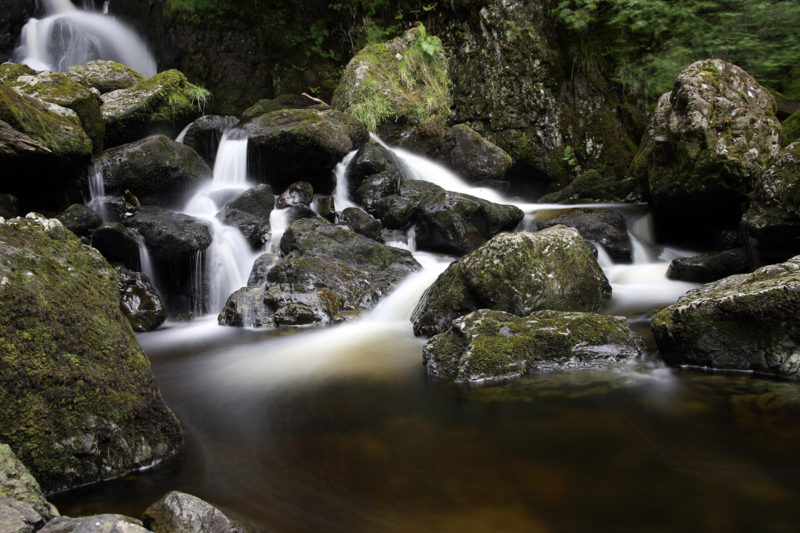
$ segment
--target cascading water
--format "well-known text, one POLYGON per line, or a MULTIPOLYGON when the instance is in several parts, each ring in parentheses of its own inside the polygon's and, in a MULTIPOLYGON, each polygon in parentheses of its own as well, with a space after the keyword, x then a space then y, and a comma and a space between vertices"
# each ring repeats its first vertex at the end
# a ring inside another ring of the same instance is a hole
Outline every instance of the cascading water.
POLYGON ((349 190, 349 185, 347 175, 349 165, 357 152, 354 150, 346 155, 343 160, 338 163, 334 170, 335 180, 335 187, 333 192, 334 206, 337 211, 341 211, 347 208, 354 207, 359 207, 350 199, 349 190))
POLYGON ((81 65, 93 59, 105 59, 120 62, 148 77, 155 75, 157 70, 156 61, 147 46, 133 30, 114 18, 103 14, 78 10, 67 0, 45 0, 44 5, 47 16, 41 19, 31 18, 23 28, 21 36, 21 45, 13 52, 14 62, 24 63, 37 70, 65 71, 68 66, 81 65))

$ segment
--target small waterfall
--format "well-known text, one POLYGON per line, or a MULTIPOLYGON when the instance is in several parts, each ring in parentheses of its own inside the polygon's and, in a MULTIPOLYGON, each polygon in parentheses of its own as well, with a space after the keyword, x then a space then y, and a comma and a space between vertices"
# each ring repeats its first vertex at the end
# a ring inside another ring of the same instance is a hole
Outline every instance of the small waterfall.
POLYGON ((109 220, 108 212, 106 204, 107 196, 105 195, 103 171, 103 167, 99 162, 94 162, 88 171, 89 200, 86 204, 97 213, 105 223, 109 220))
POLYGON ((334 205, 337 211, 341 211, 347 208, 354 207, 360 207, 351 201, 349 193, 348 170, 349 165, 357 152, 354 150, 347 154, 336 166, 334 170, 335 180, 335 187, 333 193, 334 201, 334 205))
MULTIPOLYGON (((154 286, 159 287, 159 283, 153 263, 143 237, 137 240, 138 245, 140 266, 141 273, 146 275, 154 286)), ((160 288, 158 292, 162 292, 160 288)))
POLYGON ((63 72, 68 66, 81 65, 93 59, 115 60, 128 66, 148 77, 155 75, 157 71, 155 59, 142 39, 131 29, 112 17, 98 13, 78 10, 67 0, 43 0, 47 16, 41 19, 31 18, 23 28, 20 39, 21 45, 14 51, 13 58, 15 62, 24 63, 37 70, 47 70, 63 72))
POLYGON ((276 255, 280 254, 280 242, 282 237, 289 225, 289 216, 290 208, 285 208, 279 209, 275 208, 270 214, 270 222, 271 234, 270 239, 266 246, 267 251, 276 255))

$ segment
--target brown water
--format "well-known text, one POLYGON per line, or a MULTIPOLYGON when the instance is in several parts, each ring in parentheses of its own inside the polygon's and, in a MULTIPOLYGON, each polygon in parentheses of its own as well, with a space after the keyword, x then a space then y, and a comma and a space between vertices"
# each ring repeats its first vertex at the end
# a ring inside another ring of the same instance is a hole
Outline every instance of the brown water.
POLYGON ((73 515, 115 511, 139 517, 146 506, 170 490, 183 490, 203 498, 256 525, 272 531, 443 531, 447 532, 522 531, 797 531, 800 527, 800 395, 796 384, 738 374, 706 374, 694 371, 664 369, 655 361, 604 371, 545 375, 504 385, 471 388, 444 384, 426 377, 421 366, 420 343, 404 333, 386 332, 347 356, 334 356, 330 367, 310 364, 333 336, 358 336, 359 328, 341 329, 335 334, 301 333, 313 342, 302 343, 249 331, 220 328, 208 337, 190 334, 178 342, 161 344, 171 331, 139 337, 151 358, 162 393, 183 424, 187 443, 182 456, 150 470, 52 497, 63 514, 73 515), (292 348, 301 371, 288 371, 289 366, 259 363, 277 354, 282 359, 292 348), (244 380, 239 370, 225 373, 224 368, 253 367, 253 380, 244 380), (342 365, 347 372, 330 371, 342 365))

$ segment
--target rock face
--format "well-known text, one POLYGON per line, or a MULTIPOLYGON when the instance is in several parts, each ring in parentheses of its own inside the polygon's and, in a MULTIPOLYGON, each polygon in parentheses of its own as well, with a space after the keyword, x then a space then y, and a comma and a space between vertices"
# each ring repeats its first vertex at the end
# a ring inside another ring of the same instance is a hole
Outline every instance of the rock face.
POLYGON ((764 263, 784 260, 793 255, 800 253, 800 142, 789 145, 779 157, 760 177, 756 183, 752 202, 742 221, 743 226, 757 241, 757 251, 764 263))
POLYGON ((282 190, 292 183, 303 180, 309 181, 318 192, 330 192, 333 186, 331 173, 337 163, 349 152, 360 147, 367 141, 368 135, 365 127, 349 115, 336 111, 305 110, 281 110, 262 115, 246 123, 242 128, 248 135, 248 164, 252 179, 269 183, 278 190, 282 190))
POLYGON ((5 379, 0 384, 0 440, 9 443, 48 492, 115 476, 172 455, 181 443, 181 432, 176 419, 162 401, 145 356, 119 306, 118 288, 113 270, 97 252, 85 246, 58 221, 31 214, 24 219, 14 219, 0 224, 0 340, 0 365, 5 379))
POLYGON ((800 257, 795 257, 786 262, 763 267, 751 273, 731 276, 689 291, 674 304, 658 313, 652 318, 652 327, 661 357, 670 365, 690 365, 724 369, 751 370, 800 380, 800 330, 797 319, 800 308, 800 257))
POLYGON ((200 532, 209 533, 244 533, 250 530, 240 527, 217 508, 199 498, 183 492, 173 491, 168 493, 157 502, 148 507, 144 514, 144 523, 155 533, 169 532, 180 533, 200 532))
POLYGON ((214 162, 221 139, 225 130, 232 128, 239 122, 237 118, 230 116, 206 115, 197 119, 190 124, 186 130, 182 142, 197 152, 206 162, 209 166, 213 168, 214 162))
POLYGON ((473 252, 452 263, 425 292, 412 316, 415 335, 429 337, 447 330, 457 317, 482 308, 507 312, 519 316, 525 316, 536 310, 593 311, 599 309, 603 298, 610 294, 610 285, 590 250, 576 230, 561 225, 535 233, 500 234, 473 252))
POLYGON ((667 274, 667 278, 693 282, 706 283, 736 274, 741 274, 750 271, 750 263, 747 251, 743 248, 736 248, 696 256, 675 258, 670 264, 667 274))
POLYGON ((102 94, 116 90, 127 89, 146 79, 145 76, 125 65, 114 61, 104 60, 92 60, 83 65, 69 66, 64 73, 73 80, 82 85, 94 88, 102 94))
POLYGON ((0 444, 0 530, 12 532, 32 532, 42 527, 45 522, 58 515, 58 511, 46 500, 38 483, 16 456, 7 444, 0 444))
POLYGON ((224 223, 238 228, 252 246, 256 248, 268 241, 270 229, 270 216, 275 204, 275 198, 269 185, 260 184, 253 187, 226 203, 216 216, 224 223))
POLYGON ((147 205, 176 206, 181 204, 191 190, 212 179, 212 171, 194 150, 163 135, 153 135, 137 141, 104 151, 93 159, 93 172, 101 173, 106 194, 114 194, 123 195, 127 189, 136 195, 141 203, 147 205))
MULTIPOLYGON (((386 246, 342 226, 335 226, 320 218, 296 220, 286 231, 281 241, 281 249, 285 256, 267 272, 265 284, 241 289, 231 296, 219 318, 221 324, 255 326, 325 324, 344 320, 359 311, 371 308, 395 284, 410 273, 418 269, 419 265, 408 251, 386 246)), ((262 279, 264 275, 254 275, 254 284, 262 279)))
POLYGON ((461 382, 476 382, 505 380, 536 372, 567 369, 600 367, 619 362, 635 360, 645 354, 645 345, 641 338, 631 331, 624 318, 587 313, 541 310, 524 317, 519 317, 505 312, 482 309, 456 319, 450 329, 432 338, 424 348, 423 358, 426 371, 432 375, 461 382))
POLYGON ((211 244, 211 236, 207 225, 194 217, 151 206, 143 206, 125 221, 126 225, 138 231, 144 238, 151 256, 156 260, 168 262, 176 262, 191 259, 199 251, 205 250, 211 244))
POLYGON ((773 97, 742 69, 729 63, 714 59, 693 63, 677 77, 673 90, 660 98, 654 115, 631 167, 631 173, 649 193, 658 233, 668 239, 680 238, 698 240, 706 227, 712 233, 724 227, 737 225, 756 178, 779 150, 780 125, 774 114, 775 106, 773 97))
POLYGON ((166 320, 168 314, 160 295, 146 275, 121 266, 115 267, 120 295, 120 301, 122 310, 129 320, 134 330, 138 332, 151 331, 157 328, 166 320))
POLYGON ((544 211, 535 218, 536 231, 557 225, 564 225, 575 228, 583 238, 594 242, 602 246, 614 262, 627 263, 632 262, 632 245, 625 218, 620 212, 608 209, 575 209, 568 212, 558 211, 544 211))
POLYGON ((502 180, 512 164, 512 159, 503 149, 485 139, 473 129, 463 124, 459 124, 449 129, 440 142, 437 152, 436 158, 469 182, 479 184, 492 180, 502 180))

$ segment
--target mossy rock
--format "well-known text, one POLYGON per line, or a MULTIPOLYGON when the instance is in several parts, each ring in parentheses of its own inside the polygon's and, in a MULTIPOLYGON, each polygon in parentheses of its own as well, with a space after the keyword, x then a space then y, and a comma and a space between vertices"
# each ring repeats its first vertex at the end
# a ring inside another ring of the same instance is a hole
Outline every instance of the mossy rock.
POLYGON ((501 148, 484 138, 477 132, 465 124, 459 124, 449 129, 442 138, 436 153, 436 158, 469 183, 481 184, 487 181, 502 180, 512 164, 512 157, 501 148))
POLYGON ((264 114, 285 109, 306 109, 319 104, 307 96, 295 94, 281 94, 274 98, 270 99, 262 99, 257 102, 245 110, 240 116, 241 122, 246 122, 264 114))
MULTIPOLYGON (((44 523, 58 514, 54 507, 44 497, 40 485, 25 466, 16 456, 8 444, 0 444, 0 509, 2 509, 4 503, 3 498, 7 499, 24 506, 33 511, 32 516, 28 517, 29 513, 22 512, 21 521, 32 523, 32 531, 41 527, 44 523)), ((4 523, 9 517, 0 510, 0 517, 0 524, 4 523)))
POLYGON ((643 340, 630 330, 625 318, 587 313, 544 310, 522 317, 499 311, 481 309, 456 319, 450 329, 432 338, 423 349, 423 360, 427 373, 437 377, 462 382, 479 382, 507 380, 534 373, 561 370, 599 368, 639 359, 646 352, 643 340))
POLYGON ((800 109, 791 115, 782 122, 782 133, 781 142, 784 147, 796 141, 800 140, 800 109))
POLYGON ((536 231, 561 224, 575 228, 583 238, 602 246, 614 262, 621 263, 631 263, 633 259, 632 245, 625 218, 619 211, 611 209, 567 209, 554 211, 541 211, 534 214, 533 219, 535 226, 528 230, 536 231))
POLYGON ((652 329, 662 358, 670 365, 688 365, 721 369, 757 371, 800 380, 800 325, 797 320, 800 312, 800 255, 786 262, 763 267, 750 274, 734 275, 689 291, 674 304, 656 314, 652 320, 652 329))
POLYGON ((83 65, 69 66, 64 73, 78 83, 96 89, 102 94, 116 90, 130 88, 147 78, 143 75, 126 65, 114 61, 98 59, 90 61, 83 65))
POLYGON ((565 187, 557 191, 541 196, 537 201, 543 203, 563 203, 597 201, 619 202, 625 200, 638 192, 637 182, 631 178, 619 178, 615 176, 605 176, 596 170, 590 170, 580 174, 565 187))
POLYGON ((113 477, 173 455, 182 442, 178 422, 161 399, 147 359, 133 335, 130 325, 120 310, 116 278, 109 264, 94 250, 85 246, 56 220, 33 215, 0 223, 0 308, 0 363, 5 379, 0 384, 0 439, 10 444, 47 492, 113 477))

